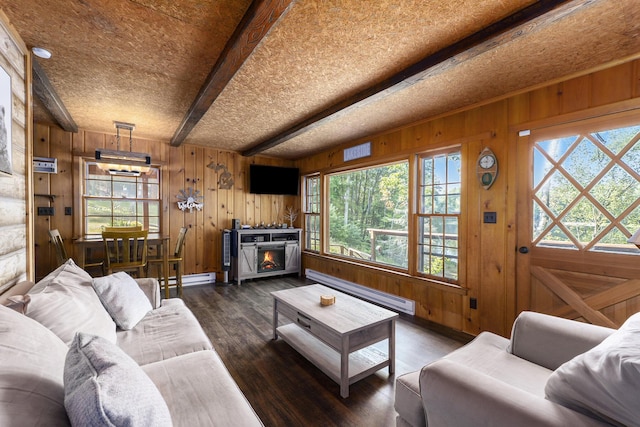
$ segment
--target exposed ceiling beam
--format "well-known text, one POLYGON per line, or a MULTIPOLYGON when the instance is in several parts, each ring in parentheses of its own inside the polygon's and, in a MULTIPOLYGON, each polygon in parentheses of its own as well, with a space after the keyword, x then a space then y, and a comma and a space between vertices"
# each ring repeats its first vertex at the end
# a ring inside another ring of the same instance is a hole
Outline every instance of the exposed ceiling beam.
POLYGON ((306 119, 273 137, 258 144, 242 152, 242 156, 252 156, 285 142, 299 135, 346 114, 352 109, 361 107, 411 86, 432 75, 438 74, 463 62, 495 48, 516 38, 529 33, 543 25, 556 21, 586 4, 594 3, 599 0, 540 0, 487 27, 465 38, 430 55, 387 79, 364 90, 306 119), (534 25, 532 21, 543 16, 542 20, 537 20, 534 25), (524 27, 528 22, 533 25, 524 27))
POLYGON ((35 58, 32 58, 33 85, 33 91, 60 127, 67 132, 77 133, 79 129, 52 85, 47 75, 35 58))
POLYGON ((287 10, 293 0, 254 0, 223 50, 184 118, 170 141, 171 146, 180 146, 246 60, 250 56, 254 49, 275 23, 287 10))

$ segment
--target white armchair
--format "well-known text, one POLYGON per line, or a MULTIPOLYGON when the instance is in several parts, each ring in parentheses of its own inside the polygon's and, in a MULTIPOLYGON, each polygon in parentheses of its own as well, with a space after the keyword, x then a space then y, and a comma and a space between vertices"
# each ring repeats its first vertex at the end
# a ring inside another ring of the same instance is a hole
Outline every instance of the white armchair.
MULTIPOLYGON (((577 360, 577 356, 604 346, 603 340, 614 334, 616 330, 532 312, 522 312, 514 323, 510 340, 488 332, 483 332, 471 342, 441 359, 426 366, 420 371, 397 377, 396 386, 395 406, 397 413, 397 426, 429 427, 448 426, 566 426, 570 425, 593 426, 608 425, 600 415, 599 420, 580 411, 569 409, 573 405, 559 404, 545 397, 547 382, 554 372, 556 377, 567 372, 567 362, 577 360)), ((567 378, 553 380, 557 384, 567 378)), ((640 316, 635 322, 640 323, 640 316)))

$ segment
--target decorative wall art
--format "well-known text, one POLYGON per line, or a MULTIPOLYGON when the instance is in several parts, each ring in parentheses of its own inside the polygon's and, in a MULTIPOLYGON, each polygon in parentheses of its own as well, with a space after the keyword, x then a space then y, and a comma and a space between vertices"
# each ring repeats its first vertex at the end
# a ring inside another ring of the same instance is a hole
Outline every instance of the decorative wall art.
POLYGON ((201 211, 204 205, 202 201, 204 197, 201 195, 199 190, 194 191, 193 188, 189 187, 185 190, 179 190, 180 194, 176 196, 179 200, 177 203, 180 210, 184 211, 188 208, 190 213, 193 212, 194 207, 197 211, 201 211))
POLYGON ((0 66, 0 172, 7 174, 12 174, 12 148, 11 144, 12 138, 11 130, 12 122, 12 97, 11 76, 0 66))
POLYGON ((216 164, 212 162, 206 166, 211 169, 213 169, 217 172, 224 171, 219 175, 218 184, 218 189, 231 189, 234 184, 234 180, 231 173, 230 173, 225 165, 221 164, 216 164))

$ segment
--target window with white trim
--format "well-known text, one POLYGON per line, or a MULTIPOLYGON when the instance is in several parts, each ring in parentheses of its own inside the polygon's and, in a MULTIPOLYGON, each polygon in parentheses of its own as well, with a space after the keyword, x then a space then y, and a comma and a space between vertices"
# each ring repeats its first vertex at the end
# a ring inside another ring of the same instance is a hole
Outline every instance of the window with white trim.
POLYGON ((120 226, 134 226, 139 225, 150 232, 160 232, 161 195, 160 190, 160 169, 156 167, 151 167, 150 171, 139 176, 128 176, 112 175, 100 169, 95 162, 87 161, 84 167, 84 189, 83 200, 84 230, 85 236, 97 235, 101 234, 103 227, 120 226))

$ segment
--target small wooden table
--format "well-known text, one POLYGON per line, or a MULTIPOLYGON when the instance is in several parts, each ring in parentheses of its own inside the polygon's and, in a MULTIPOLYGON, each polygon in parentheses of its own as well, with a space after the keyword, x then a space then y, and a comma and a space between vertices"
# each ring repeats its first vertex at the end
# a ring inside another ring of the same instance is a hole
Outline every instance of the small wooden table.
MULTIPOLYGON (((150 245, 156 245, 161 248, 163 261, 163 270, 165 289, 165 298, 169 298, 170 294, 168 285, 169 271, 168 255, 169 251, 168 244, 169 244, 170 236, 164 236, 157 233, 148 233, 147 242, 150 245)), ((97 248, 104 249, 104 244, 103 239, 99 236, 86 238, 82 237, 74 240, 74 245, 76 245, 80 248, 76 251, 78 264, 81 268, 84 268, 86 261, 86 253, 87 249, 97 248)))
POLYGON ((389 366, 389 374, 393 374, 395 369, 395 324, 398 314, 319 284, 271 292, 274 301, 273 312, 273 329, 274 339, 281 338, 332 379, 340 385, 340 395, 344 398, 349 397, 349 385, 360 380, 384 367, 389 366), (323 295, 334 295, 336 300, 334 305, 321 306, 319 297, 323 295), (388 338, 388 350, 387 355, 372 345, 388 338), (278 326, 279 313, 294 322, 278 326))

